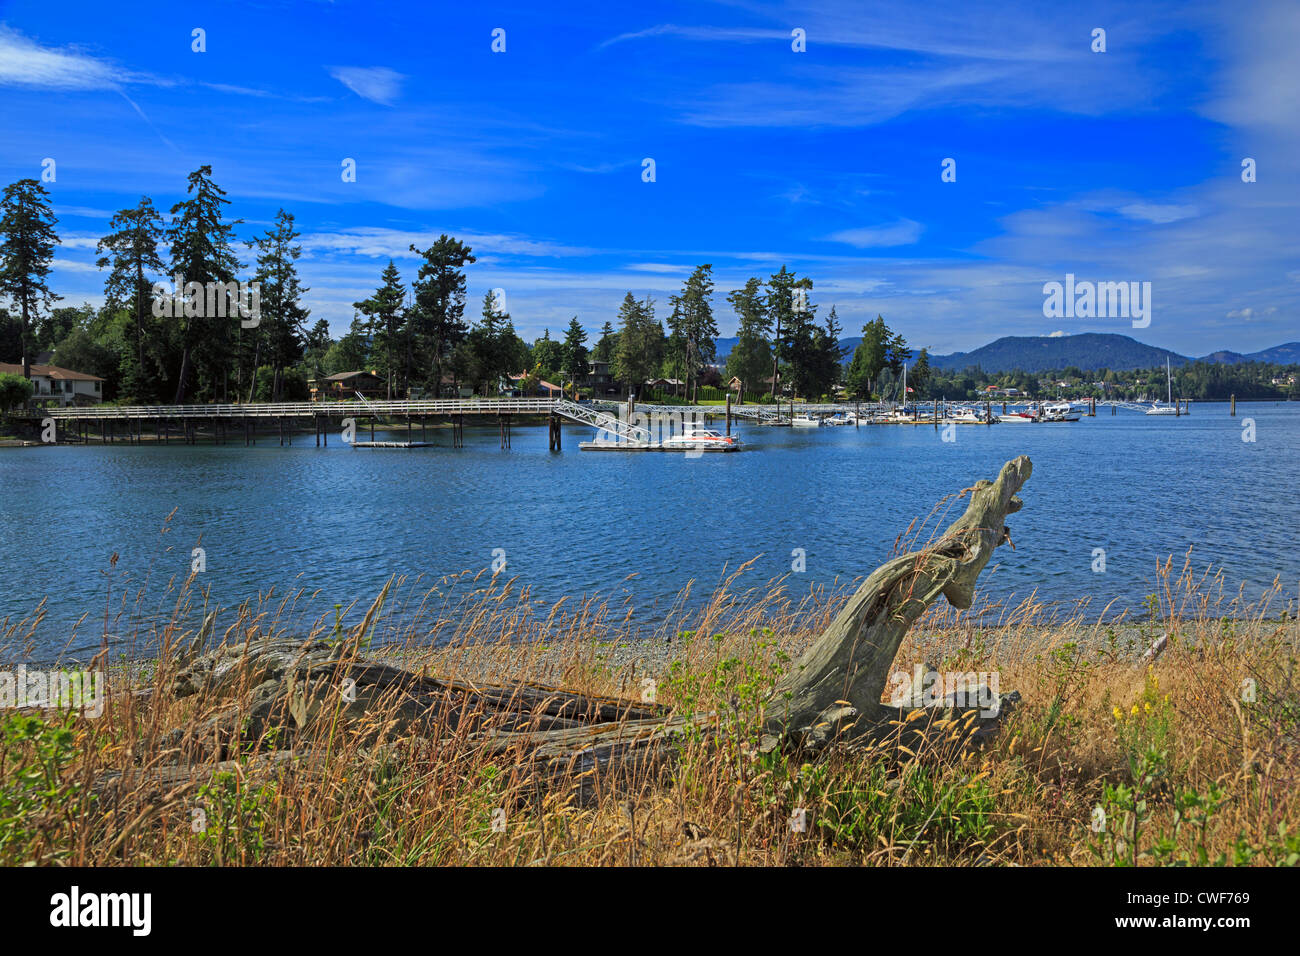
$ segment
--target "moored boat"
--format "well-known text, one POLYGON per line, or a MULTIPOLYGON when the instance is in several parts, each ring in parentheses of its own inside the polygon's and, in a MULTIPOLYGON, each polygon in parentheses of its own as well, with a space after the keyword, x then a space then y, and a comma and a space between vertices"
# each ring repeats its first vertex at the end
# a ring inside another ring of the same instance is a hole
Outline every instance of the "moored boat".
POLYGON ((682 433, 665 438, 659 445, 663 450, 704 451, 732 451, 739 450, 744 446, 738 437, 724 435, 714 430, 696 427, 687 427, 682 433))

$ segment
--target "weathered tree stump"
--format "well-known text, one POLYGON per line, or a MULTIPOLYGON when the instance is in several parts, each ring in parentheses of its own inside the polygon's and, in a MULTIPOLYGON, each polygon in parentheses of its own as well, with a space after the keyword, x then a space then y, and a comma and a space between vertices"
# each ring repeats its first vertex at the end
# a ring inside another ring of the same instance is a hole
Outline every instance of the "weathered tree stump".
POLYGON ((1016 495, 1032 472, 1031 460, 1023 456, 1005 464, 995 482, 981 481, 961 493, 971 495, 966 511, 936 542, 918 552, 904 554, 885 563, 869 576, 827 629, 779 684, 766 712, 764 747, 789 746, 816 753, 832 741, 845 742, 916 736, 940 718, 968 726, 970 733, 985 736, 994 729, 1006 706, 1019 698, 1015 694, 978 708, 953 707, 948 701, 940 707, 917 707, 915 698, 896 707, 880 702, 902 640, 909 628, 941 594, 958 609, 971 607, 976 580, 998 546, 1011 539, 1004 519, 1023 505, 1016 495))

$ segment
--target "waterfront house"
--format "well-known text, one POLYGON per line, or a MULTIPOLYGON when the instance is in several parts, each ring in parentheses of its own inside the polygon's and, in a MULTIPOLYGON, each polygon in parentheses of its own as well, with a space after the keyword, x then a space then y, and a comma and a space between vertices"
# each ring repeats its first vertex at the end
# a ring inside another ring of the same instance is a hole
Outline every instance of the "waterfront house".
POLYGON ((620 391, 613 377, 609 362, 591 360, 590 365, 590 370, 583 386, 595 397, 613 395, 618 395, 620 391))
POLYGON ((532 397, 553 398, 562 397, 563 391, 560 386, 540 378, 530 390, 524 390, 523 385, 528 373, 508 374, 510 385, 508 392, 509 397, 532 397))
MULTIPOLYGON (((34 389, 32 400, 43 404, 60 406, 97 404, 103 401, 103 378, 49 364, 32 364, 30 368, 32 385, 34 389)), ((22 375, 23 371, 21 364, 0 363, 0 372, 22 375)))
POLYGON ((387 398, 387 383, 373 372, 363 370, 337 373, 320 380, 312 379, 308 382, 312 402, 324 399, 355 400, 357 391, 366 398, 383 399, 387 398))

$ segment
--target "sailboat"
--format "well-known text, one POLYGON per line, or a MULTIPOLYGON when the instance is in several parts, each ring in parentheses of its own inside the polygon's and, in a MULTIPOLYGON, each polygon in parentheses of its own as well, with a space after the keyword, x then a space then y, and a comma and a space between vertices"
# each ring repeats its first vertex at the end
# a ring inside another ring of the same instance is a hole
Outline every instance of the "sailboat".
POLYGON ((1146 415, 1171 416, 1176 416, 1180 413, 1178 407, 1172 404, 1172 384, 1169 360, 1168 356, 1166 361, 1167 369, 1167 396, 1169 404, 1162 406, 1158 402, 1153 403, 1152 407, 1145 412, 1146 415))

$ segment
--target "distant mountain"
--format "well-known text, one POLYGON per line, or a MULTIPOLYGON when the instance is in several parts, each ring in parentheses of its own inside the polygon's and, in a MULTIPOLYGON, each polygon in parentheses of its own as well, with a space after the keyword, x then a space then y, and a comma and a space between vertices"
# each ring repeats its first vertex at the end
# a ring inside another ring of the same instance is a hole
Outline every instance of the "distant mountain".
POLYGON ((1300 342, 1293 342, 1245 355, 1227 350, 1219 351, 1198 359, 1203 362, 1226 364, 1240 364, 1246 362, 1263 362, 1277 364, 1300 364, 1300 342))
POLYGON ((1102 368, 1121 370, 1153 367, 1164 364, 1167 357, 1172 365, 1182 365, 1192 360, 1175 352, 1141 343, 1127 336, 1110 333, 1085 333, 1076 335, 1054 336, 1006 336, 970 352, 962 352, 929 357, 932 367, 955 369, 977 366, 986 372, 998 372, 1016 369, 1032 372, 1059 370, 1071 366, 1088 370, 1102 368))
MULTIPOLYGON (((976 365, 986 372, 999 372, 1019 369, 1028 372, 1056 371, 1072 366, 1085 370, 1104 368, 1120 371, 1164 365, 1167 356, 1172 366, 1178 366, 1195 361, 1223 364, 1239 364, 1245 362, 1266 362, 1280 364, 1300 364, 1300 342, 1294 342, 1247 354, 1224 350, 1197 359, 1142 343, 1128 336, 1111 333, 1085 333, 1065 336, 1005 336, 972 351, 929 356, 931 367, 947 369, 961 369, 976 365)), ((862 338, 858 336, 840 339, 845 363, 849 361, 862 338)), ((738 339, 732 337, 717 340, 718 361, 722 364, 738 339)))

